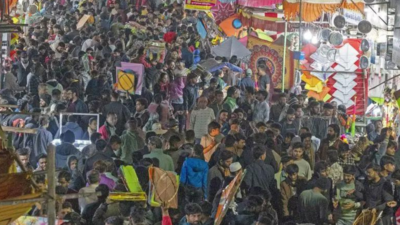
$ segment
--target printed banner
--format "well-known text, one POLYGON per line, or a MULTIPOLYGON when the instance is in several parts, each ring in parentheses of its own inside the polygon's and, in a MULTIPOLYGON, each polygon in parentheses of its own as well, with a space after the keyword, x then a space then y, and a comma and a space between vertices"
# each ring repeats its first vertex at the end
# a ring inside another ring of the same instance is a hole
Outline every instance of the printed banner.
POLYGON ((254 71, 257 71, 257 66, 260 61, 265 61, 266 64, 271 74, 271 79, 273 88, 282 88, 282 78, 284 75, 284 86, 286 90, 293 86, 294 62, 292 55, 292 52, 287 49, 286 48, 285 66, 285 73, 286 74, 282 75, 283 69, 283 60, 284 47, 281 45, 266 41, 253 36, 249 36, 247 48, 251 50, 252 54, 250 59, 250 63, 249 67, 254 71))
POLYGON ((185 9, 205 10, 210 10, 215 4, 216 6, 217 0, 185 0, 185 9))

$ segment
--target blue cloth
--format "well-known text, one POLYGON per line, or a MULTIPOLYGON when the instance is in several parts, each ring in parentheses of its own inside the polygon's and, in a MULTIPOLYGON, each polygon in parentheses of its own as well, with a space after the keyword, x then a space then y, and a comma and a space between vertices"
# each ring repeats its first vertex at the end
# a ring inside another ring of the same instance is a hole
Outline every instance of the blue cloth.
POLYGON ((214 67, 209 69, 209 72, 213 73, 214 72, 218 70, 220 70, 224 67, 226 66, 227 67, 231 70, 235 72, 242 73, 243 71, 244 70, 239 67, 227 62, 223 62, 225 63, 221 63, 214 67))
POLYGON ((208 164, 203 160, 196 158, 187 158, 184 162, 183 166, 181 170, 180 179, 180 183, 185 186, 188 185, 197 188, 202 188, 204 195, 205 193, 205 198, 207 198, 207 190, 208 168, 208 164))
MULTIPOLYGON (((82 129, 77 123, 71 122, 67 122, 62 128, 62 133, 64 133, 69 130, 74 133, 75 137, 75 140, 82 140, 84 134, 82 129)), ((59 129, 56 134, 55 139, 56 139, 60 138, 61 134, 59 129)))
POLYGON ((187 48, 183 48, 181 51, 181 56, 185 63, 185 67, 188 68, 190 68, 192 65, 194 60, 194 56, 193 53, 190 52, 187 48))

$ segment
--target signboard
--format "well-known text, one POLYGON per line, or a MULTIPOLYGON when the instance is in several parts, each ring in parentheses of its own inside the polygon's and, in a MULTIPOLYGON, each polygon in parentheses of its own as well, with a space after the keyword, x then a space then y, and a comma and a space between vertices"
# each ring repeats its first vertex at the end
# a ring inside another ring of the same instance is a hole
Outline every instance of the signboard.
POLYGON ((347 9, 343 9, 343 16, 347 22, 354 25, 358 25, 359 22, 363 20, 363 15, 360 13, 359 12, 347 9))
POLYGON ((217 0, 185 0, 185 9, 205 10, 210 10, 215 4, 216 6, 217 0))

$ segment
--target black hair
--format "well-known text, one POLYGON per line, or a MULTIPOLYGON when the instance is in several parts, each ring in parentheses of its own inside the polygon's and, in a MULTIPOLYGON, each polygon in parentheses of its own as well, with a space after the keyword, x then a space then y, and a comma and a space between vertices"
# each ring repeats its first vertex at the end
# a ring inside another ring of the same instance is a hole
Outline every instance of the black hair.
POLYGON ((58 175, 57 178, 59 180, 61 180, 63 178, 68 182, 70 181, 72 176, 71 177, 71 173, 65 170, 61 170, 58 175))
POLYGON ((196 144, 193 149, 193 151, 196 157, 201 158, 199 159, 204 159, 204 149, 202 145, 196 144))
POLYGON ((296 135, 295 134, 291 132, 287 132, 285 136, 285 138, 290 138, 292 140, 296 135))
POLYGON ((268 97, 268 92, 264 90, 260 90, 256 93, 259 94, 261 94, 264 98, 265 99, 269 98, 268 97))
POLYGON ((107 143, 106 141, 102 139, 98 139, 95 143, 97 151, 102 151, 106 148, 107 144, 107 143))
POLYGON ((331 164, 335 163, 339 161, 339 156, 338 151, 334 150, 328 150, 327 153, 329 161, 331 164))
POLYGON ((176 135, 172 135, 169 139, 169 141, 170 147, 171 147, 180 142, 181 140, 181 138, 180 137, 176 135))
POLYGON ((320 173, 322 171, 326 171, 328 167, 327 163, 324 161, 319 161, 321 162, 317 162, 315 165, 314 169, 314 173, 320 173))
POLYGON ((201 210, 202 208, 202 213, 207 216, 211 216, 212 215, 212 211, 213 207, 211 203, 207 201, 202 201, 200 204, 201 210))
POLYGON ((256 124, 256 128, 259 128, 263 126, 266 127, 268 126, 263 122, 259 122, 256 124))
POLYGON ((329 179, 324 177, 321 177, 317 179, 316 184, 315 186, 320 189, 323 190, 328 190, 330 185, 330 183, 329 179))
POLYGON ((196 203, 190 203, 186 205, 184 210, 186 215, 202 214, 200 213, 202 213, 202 209, 200 205, 196 203))
POLYGON ((97 140, 99 140, 101 138, 101 134, 97 132, 93 133, 92 134, 90 137, 90 140, 92 144, 95 144, 97 140))
POLYGON ((356 174, 356 170, 355 166, 349 165, 347 165, 343 167, 343 172, 344 174, 348 174, 355 175, 356 174))
POLYGON ((366 168, 366 170, 371 169, 378 173, 382 171, 381 170, 380 166, 374 163, 369 164, 366 168))
POLYGON ((331 124, 327 127, 331 127, 337 135, 340 135, 340 129, 339 125, 335 124, 331 124))
POLYGON ((208 126, 208 132, 209 134, 212 130, 216 129, 220 129, 221 128, 220 124, 215 121, 213 121, 209 123, 208 126))
POLYGON ((47 159, 47 155, 43 153, 40 153, 36 158, 38 162, 39 160, 45 158, 43 159, 47 159))
POLYGON ((297 164, 289 164, 286 168, 285 170, 287 174, 292 175, 299 172, 299 168, 297 164))
POLYGON ((266 148, 264 146, 260 145, 256 145, 253 149, 253 155, 254 159, 258 160, 260 157, 266 153, 266 148))
POLYGON ((148 103, 147 99, 143 98, 139 98, 135 100, 137 101, 135 102, 138 102, 146 108, 148 107, 148 103))
POLYGON ((218 160, 225 161, 229 159, 234 157, 234 154, 230 151, 226 150, 222 150, 224 151, 221 151, 218 158, 220 159, 218 160))
POLYGON ((236 141, 237 143, 237 141, 234 135, 227 135, 225 138, 225 146, 228 147, 233 147, 235 143, 236 141))
POLYGON ((185 133, 185 140, 187 141, 191 141, 195 139, 195 134, 194 130, 186 130, 185 133))
POLYGON ((111 144, 121 144, 122 142, 121 138, 117 135, 112 135, 110 138, 108 143, 111 144))
POLYGON ((395 161, 393 157, 389 156, 385 156, 387 155, 383 156, 382 157, 380 161, 380 165, 382 170, 384 170, 384 166, 388 164, 390 164, 395 165, 395 161))
POLYGON ((292 149, 296 149, 300 148, 300 149, 304 150, 304 146, 303 143, 299 142, 295 142, 297 143, 294 143, 292 149))
POLYGON ((302 142, 307 138, 312 138, 312 134, 308 132, 306 133, 301 134, 301 137, 300 135, 302 142))

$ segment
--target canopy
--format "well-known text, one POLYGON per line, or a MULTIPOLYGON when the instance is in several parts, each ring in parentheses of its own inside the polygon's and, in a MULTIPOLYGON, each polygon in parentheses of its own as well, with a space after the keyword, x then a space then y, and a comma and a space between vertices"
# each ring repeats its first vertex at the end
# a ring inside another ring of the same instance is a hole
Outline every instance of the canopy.
POLYGON ((238 59, 242 59, 250 55, 252 53, 235 37, 228 37, 226 40, 219 45, 211 48, 211 53, 216 56, 225 57, 229 59, 234 55, 236 55, 238 59))
POLYGON ((240 73, 244 71, 239 67, 227 62, 222 63, 218 63, 216 60, 212 59, 208 59, 199 63, 199 66, 205 70, 211 73, 221 69, 224 67, 228 67, 230 69, 235 72, 239 72, 240 73))

